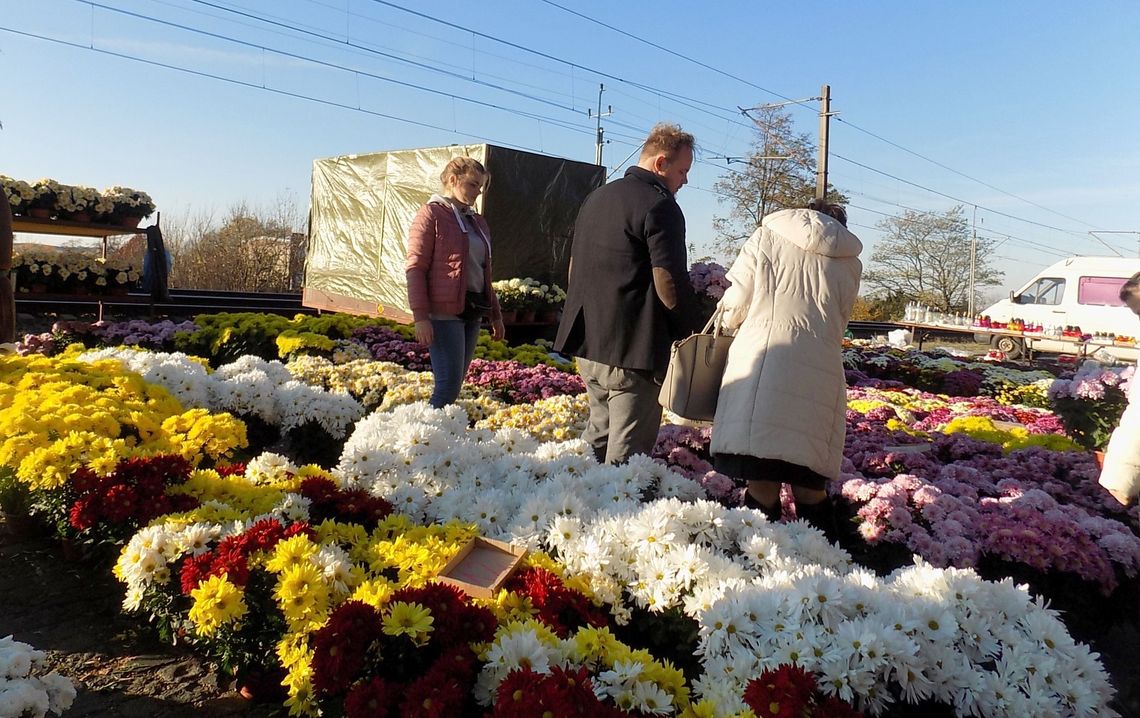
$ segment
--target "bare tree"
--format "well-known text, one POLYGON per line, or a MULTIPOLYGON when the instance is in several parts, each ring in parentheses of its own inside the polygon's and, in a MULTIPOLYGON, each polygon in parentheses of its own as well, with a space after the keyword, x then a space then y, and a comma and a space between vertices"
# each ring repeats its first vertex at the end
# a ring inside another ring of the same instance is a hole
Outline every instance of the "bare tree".
POLYGON ((164 223, 164 241, 174 260, 170 276, 172 287, 240 291, 285 292, 297 289, 290 273, 295 274, 297 235, 301 214, 292 198, 281 194, 269 208, 252 208, 245 202, 232 205, 219 223, 211 212, 187 212, 183 217, 164 223))
MULTIPOLYGON (((971 240, 963 209, 960 205, 942 213, 922 212, 907 210, 901 214, 883 219, 877 225, 886 235, 877 242, 862 278, 864 285, 882 297, 925 302, 943 311, 963 311, 968 306, 971 240)), ((1000 284, 1004 274, 990 265, 995 242, 981 237, 977 241, 975 275, 975 290, 1000 284)))
MULTIPOLYGON (((728 205, 728 215, 714 217, 714 228, 717 234, 713 242, 713 250, 729 261, 734 259, 744 241, 769 213, 783 209, 805 206, 815 195, 815 144, 809 135, 796 132, 790 113, 782 108, 767 108, 756 111, 757 130, 748 155, 741 163, 743 169, 738 170, 730 163, 729 171, 713 185, 720 196, 718 202, 728 205)), ((848 199, 829 187, 828 200, 845 205, 848 199)))

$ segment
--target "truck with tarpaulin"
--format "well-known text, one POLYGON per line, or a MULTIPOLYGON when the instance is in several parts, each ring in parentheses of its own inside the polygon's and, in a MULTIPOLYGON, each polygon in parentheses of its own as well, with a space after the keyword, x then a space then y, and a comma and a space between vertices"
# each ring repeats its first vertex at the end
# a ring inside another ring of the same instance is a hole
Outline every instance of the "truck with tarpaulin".
POLYGON ((579 207, 587 195, 605 182, 605 167, 488 144, 472 144, 349 155, 315 160, 313 164, 308 246, 302 303, 309 307, 411 322, 405 275, 408 230, 416 213, 441 186, 439 175, 451 157, 467 155, 482 162, 491 180, 474 207, 488 220, 494 256, 494 280, 525 276, 565 287, 574 225, 579 207))

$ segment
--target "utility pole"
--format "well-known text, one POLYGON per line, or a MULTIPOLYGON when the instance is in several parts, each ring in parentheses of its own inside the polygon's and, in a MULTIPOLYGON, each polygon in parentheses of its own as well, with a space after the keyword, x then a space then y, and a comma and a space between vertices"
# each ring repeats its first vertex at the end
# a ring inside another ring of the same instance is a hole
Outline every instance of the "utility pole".
POLYGON ((978 207, 974 204, 972 226, 972 233, 970 253, 969 285, 968 306, 968 317, 972 322, 975 316, 976 270, 977 234, 976 216, 978 207))
POLYGON ((596 142, 595 165, 602 166, 602 150, 604 142, 604 130, 601 126, 601 117, 612 115, 612 106, 607 106, 607 110, 604 114, 602 111, 602 95, 604 91, 604 84, 599 83, 598 109, 596 115, 590 110, 588 110, 588 116, 592 115, 596 117, 596 142))
MULTIPOLYGON (((774 108, 817 100, 821 100, 817 168, 816 198, 825 200, 827 192, 829 124, 830 117, 840 113, 830 111, 830 86, 825 84, 821 89, 821 96, 775 103, 768 103, 749 108, 740 108, 741 112, 755 122, 765 133, 769 130, 762 122, 751 116, 748 112, 774 108)), ((786 157, 761 157, 755 159, 789 159, 786 157)), ((729 163, 740 158, 726 157, 729 163)))
POLYGON ((819 133, 819 141, 817 169, 816 198, 822 200, 826 198, 827 187, 829 120, 831 115, 830 106, 830 86, 826 84, 821 87, 821 97, 819 133))

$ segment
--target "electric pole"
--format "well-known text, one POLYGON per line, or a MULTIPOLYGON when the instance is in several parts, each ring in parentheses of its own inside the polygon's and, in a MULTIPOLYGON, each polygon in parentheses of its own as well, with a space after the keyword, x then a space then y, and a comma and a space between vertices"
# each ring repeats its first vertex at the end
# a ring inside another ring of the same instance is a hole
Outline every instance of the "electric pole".
POLYGON ((598 109, 596 115, 588 109, 588 116, 592 115, 596 116, 596 142, 595 165, 602 166, 602 150, 604 142, 604 130, 601 126, 601 117, 612 115, 612 106, 607 106, 607 110, 604 114, 602 111, 602 95, 604 91, 604 84, 599 83, 599 90, 598 109))
POLYGON ((816 199, 826 200, 828 165, 828 147, 830 110, 830 86, 825 84, 821 89, 821 97, 819 133, 819 142, 817 168, 816 199))
POLYGON ((977 206, 974 204, 972 226, 972 233, 970 253, 968 308, 967 314, 970 321, 973 321, 976 309, 975 304, 976 280, 976 259, 977 241, 976 220, 977 206))

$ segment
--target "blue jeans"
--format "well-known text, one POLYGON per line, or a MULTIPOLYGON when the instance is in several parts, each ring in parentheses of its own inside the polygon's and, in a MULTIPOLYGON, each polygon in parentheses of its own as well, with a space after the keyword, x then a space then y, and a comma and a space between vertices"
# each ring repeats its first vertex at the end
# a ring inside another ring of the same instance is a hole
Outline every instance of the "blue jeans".
POLYGON ((474 354, 481 326, 480 321, 446 320, 433 320, 431 322, 433 330, 433 339, 429 351, 434 379, 434 387, 429 404, 436 409, 453 403, 458 398, 464 377, 474 354))

